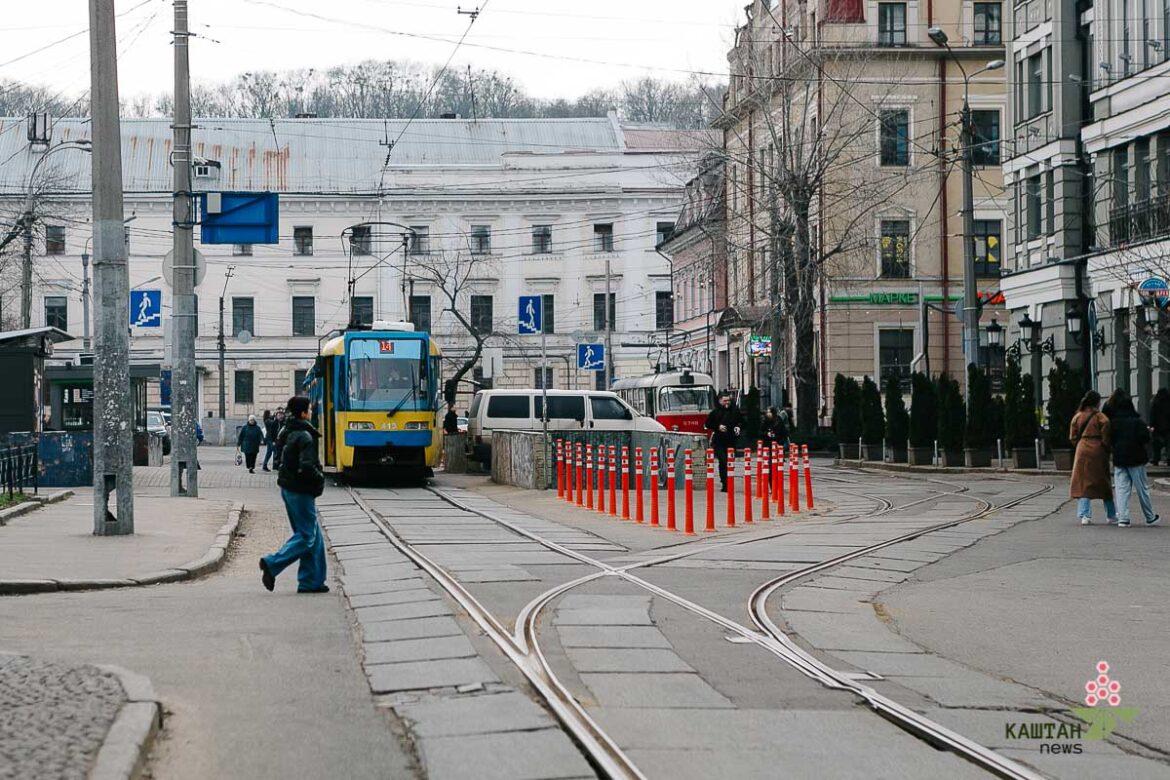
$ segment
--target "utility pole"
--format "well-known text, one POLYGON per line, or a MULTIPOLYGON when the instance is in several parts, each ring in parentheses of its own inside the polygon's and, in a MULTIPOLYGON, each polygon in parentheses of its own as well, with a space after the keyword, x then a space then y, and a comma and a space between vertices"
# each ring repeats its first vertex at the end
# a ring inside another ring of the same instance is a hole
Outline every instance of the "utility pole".
POLYGON ((94 278, 98 302, 94 370, 94 449, 93 460, 94 494, 94 535, 126 535, 134 532, 132 449, 132 419, 129 365, 129 330, 127 326, 129 287, 126 244, 124 238, 121 151, 114 0, 90 0, 91 82, 94 278), (116 512, 109 511, 111 493, 116 499, 116 512))
POLYGON ((171 496, 198 497, 198 469, 195 430, 197 413, 196 402, 195 325, 195 269, 192 231, 193 221, 191 182, 191 135, 192 127, 189 84, 188 0, 174 0, 174 111, 172 160, 174 172, 173 219, 173 318, 172 325, 174 366, 172 370, 174 439, 171 466, 171 496))
POLYGON ((26 210, 21 219, 23 227, 23 247, 21 293, 21 327, 27 329, 31 327, 32 277, 32 229, 34 218, 30 203, 26 205, 26 210))
POLYGON ((611 261, 607 252, 605 262, 605 298, 603 307, 605 330, 605 364, 603 372, 606 380, 605 388, 608 389, 612 386, 614 377, 614 358, 612 350, 612 332, 614 325, 612 321, 614 312, 611 308, 611 261))
POLYGON ((229 266, 225 275, 224 286, 219 299, 218 365, 219 380, 218 395, 218 413, 222 425, 227 425, 223 422, 226 418, 226 386, 225 379, 226 375, 225 362, 226 347, 225 338, 225 299, 228 283, 233 274, 235 266, 229 266))
POLYGON ((974 245, 973 190, 973 143, 972 120, 969 99, 969 78, 965 84, 960 136, 963 197, 963 237, 964 255, 963 278, 964 283, 963 320, 964 383, 969 400, 969 365, 978 363, 980 311, 977 288, 974 245))

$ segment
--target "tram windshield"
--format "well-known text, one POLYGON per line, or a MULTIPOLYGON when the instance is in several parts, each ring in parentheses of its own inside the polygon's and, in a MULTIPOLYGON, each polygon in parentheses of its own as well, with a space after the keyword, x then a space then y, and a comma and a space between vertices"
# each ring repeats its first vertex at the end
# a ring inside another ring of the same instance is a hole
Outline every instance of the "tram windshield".
POLYGON ((423 355, 424 342, 419 340, 385 339, 354 339, 350 342, 347 378, 349 409, 357 411, 404 409, 413 410, 426 407, 429 381, 426 369, 427 363, 423 355))
POLYGON ((714 406, 714 396, 713 389, 709 386, 676 386, 662 388, 659 395, 659 412, 684 412, 709 411, 714 406))

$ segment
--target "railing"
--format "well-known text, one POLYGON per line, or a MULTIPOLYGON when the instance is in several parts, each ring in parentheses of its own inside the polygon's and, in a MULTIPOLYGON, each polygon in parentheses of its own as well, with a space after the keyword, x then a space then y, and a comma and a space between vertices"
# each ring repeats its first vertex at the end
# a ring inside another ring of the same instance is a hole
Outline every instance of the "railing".
POLYGON ((26 488, 31 486, 35 495, 38 489, 38 459, 37 446, 33 444, 0 448, 0 489, 7 493, 10 498, 15 492, 24 493, 26 488))
POLYGON ((1113 246, 1156 238, 1170 235, 1170 195, 1164 195, 1109 210, 1109 228, 1108 245, 1113 246))

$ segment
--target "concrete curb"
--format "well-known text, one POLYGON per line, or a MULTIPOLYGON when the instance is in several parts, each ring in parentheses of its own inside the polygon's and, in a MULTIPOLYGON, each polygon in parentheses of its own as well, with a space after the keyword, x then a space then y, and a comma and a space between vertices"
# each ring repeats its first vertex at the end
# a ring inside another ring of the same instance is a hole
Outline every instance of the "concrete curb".
POLYGON ((971 468, 965 467, 911 466, 904 463, 892 463, 881 461, 869 461, 847 460, 834 458, 834 465, 839 466, 861 468, 869 468, 903 473, 940 474, 968 474, 1042 476, 1058 476, 1067 478, 1071 472, 1052 469, 1021 469, 990 467, 971 468))
POLYGON ((6 525, 9 520, 29 513, 47 504, 54 503, 65 500, 73 495, 73 490, 67 489, 58 492, 34 496, 29 496, 27 501, 0 512, 0 526, 6 525))
POLYGON ((217 570, 223 563, 228 548, 238 529, 244 507, 243 502, 234 502, 228 513, 228 520, 218 531, 212 544, 203 556, 170 569, 160 570, 126 578, 81 580, 67 579, 30 579, 0 580, 0 596, 66 591, 76 591, 145 586, 193 579, 217 570))
POLYGON ((91 780, 133 780, 141 775, 150 748, 162 724, 162 706, 148 678, 116 666, 98 665, 99 669, 118 677, 127 698, 112 724, 96 757, 89 776, 91 780))

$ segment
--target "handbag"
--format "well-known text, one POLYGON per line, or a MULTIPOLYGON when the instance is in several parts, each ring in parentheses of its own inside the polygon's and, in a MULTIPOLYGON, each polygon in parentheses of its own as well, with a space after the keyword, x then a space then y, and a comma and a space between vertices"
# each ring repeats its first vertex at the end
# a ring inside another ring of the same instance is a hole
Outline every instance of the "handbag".
POLYGON ((243 464, 243 457, 241 453, 237 452, 235 459, 235 465, 239 466, 243 464))

